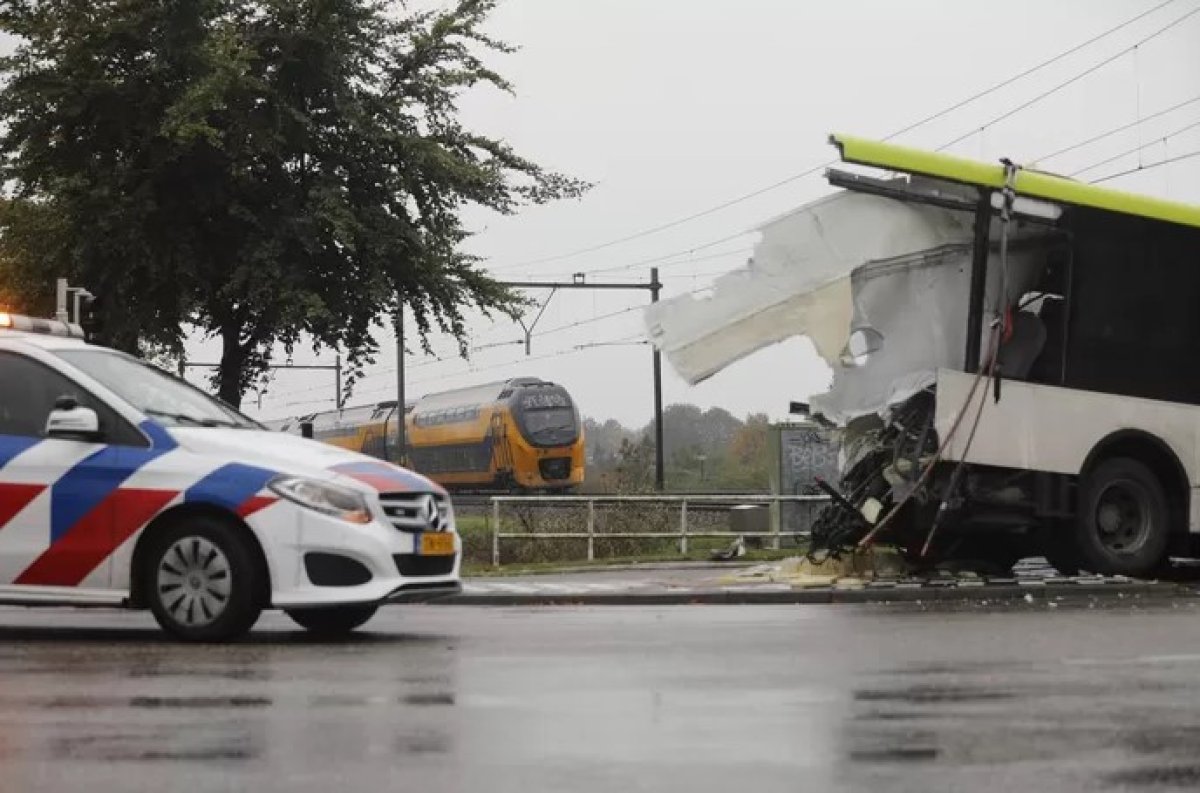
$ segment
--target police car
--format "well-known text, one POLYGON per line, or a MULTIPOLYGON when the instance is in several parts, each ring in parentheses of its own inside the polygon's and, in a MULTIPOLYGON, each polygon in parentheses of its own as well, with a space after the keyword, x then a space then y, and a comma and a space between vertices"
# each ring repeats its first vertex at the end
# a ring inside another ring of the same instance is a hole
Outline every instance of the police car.
POLYGON ((272 432, 178 378, 120 352, 86 343, 77 325, 0 313, 0 603, 149 608, 163 629, 182 640, 224 641, 249 632, 264 608, 282 609, 303 628, 322 633, 348 632, 364 624, 384 603, 422 601, 458 592, 461 548, 450 500, 443 489, 420 475, 387 463, 299 437, 272 432))

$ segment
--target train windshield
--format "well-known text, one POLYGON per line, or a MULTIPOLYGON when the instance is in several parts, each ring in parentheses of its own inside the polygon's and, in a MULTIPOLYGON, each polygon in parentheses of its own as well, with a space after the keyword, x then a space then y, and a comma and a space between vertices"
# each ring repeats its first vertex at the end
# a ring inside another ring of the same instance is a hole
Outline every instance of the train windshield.
POLYGON ((516 401, 517 414, 522 432, 529 441, 538 446, 550 446, 569 445, 578 439, 578 421, 575 409, 569 397, 564 390, 556 388, 549 388, 521 394, 516 401))
POLYGON ((525 416, 525 428, 531 434, 536 435, 546 433, 556 433, 561 431, 574 432, 575 426, 575 414, 571 408, 552 408, 528 411, 525 416))

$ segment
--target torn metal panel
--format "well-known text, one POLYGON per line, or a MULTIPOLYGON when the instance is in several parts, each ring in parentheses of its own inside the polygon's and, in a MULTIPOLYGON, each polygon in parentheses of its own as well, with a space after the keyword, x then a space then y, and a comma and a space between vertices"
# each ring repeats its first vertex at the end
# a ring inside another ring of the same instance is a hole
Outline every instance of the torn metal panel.
MULTIPOLYGON (((841 426, 859 417, 886 411, 936 382, 938 369, 961 367, 966 338, 971 270, 971 245, 953 245, 881 262, 874 262, 855 269, 851 278, 854 311, 851 326, 854 330, 870 329, 876 349, 857 360, 846 358, 833 362, 833 383, 828 393, 812 398, 812 411, 841 426)), ((1043 269, 1043 257, 1035 252, 1010 253, 1007 286, 1009 304, 1032 289, 1043 269)), ((998 301, 1000 266, 989 264, 984 306, 995 306, 998 301)), ((995 317, 989 312, 984 312, 985 327, 995 317)))
POLYGON ((839 191, 764 225, 750 264, 717 280, 709 297, 686 295, 656 303, 644 315, 649 337, 686 381, 695 384, 757 350, 799 334, 811 338, 820 356, 830 363, 837 361, 848 343, 853 309, 850 273, 863 264, 971 242, 970 215, 934 206, 912 205, 872 195, 839 191))
MULTIPOLYGON (((647 309, 646 322, 650 337, 684 379, 694 384, 762 348, 795 336, 807 336, 835 375, 830 393, 812 399, 814 412, 842 426, 856 417, 885 411, 935 382, 938 368, 961 367, 966 338, 974 215, 927 203, 911 203, 859 192, 838 192, 765 225, 750 264, 717 280, 711 295, 702 299, 687 295, 661 302, 647 309), (852 361, 854 331, 869 331, 878 350, 852 361)), ((1009 296, 1015 299, 1031 287, 1041 266, 1032 257, 1015 254, 1010 257, 1009 296)), ((985 306, 995 306, 1000 267, 989 266, 985 306)), ((939 198, 961 198, 945 192, 939 198)))

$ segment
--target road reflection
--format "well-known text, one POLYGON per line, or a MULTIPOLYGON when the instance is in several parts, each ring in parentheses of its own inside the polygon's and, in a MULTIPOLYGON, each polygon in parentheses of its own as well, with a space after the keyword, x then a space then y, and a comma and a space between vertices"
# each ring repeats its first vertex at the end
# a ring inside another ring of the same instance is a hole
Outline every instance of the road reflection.
POLYGON ((340 642, 316 642, 299 633, 265 630, 246 642, 227 646, 179 645, 164 641, 155 631, 109 629, 68 630, 26 627, 0 629, 0 757, 3 761, 3 790, 35 790, 48 778, 58 787, 85 789, 97 779, 103 789, 230 789, 218 783, 229 774, 262 781, 265 790, 290 777, 300 784, 323 779, 327 789, 336 788, 345 768, 374 768, 374 774, 391 765, 429 762, 456 752, 457 652, 455 638, 432 634, 369 634, 340 642))

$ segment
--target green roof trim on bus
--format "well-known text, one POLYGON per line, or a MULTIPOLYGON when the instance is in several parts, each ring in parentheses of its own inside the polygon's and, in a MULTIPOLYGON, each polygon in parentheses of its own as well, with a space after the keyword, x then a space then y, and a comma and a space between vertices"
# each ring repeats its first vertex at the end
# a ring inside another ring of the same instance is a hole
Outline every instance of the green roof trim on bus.
MULTIPOLYGON (((1002 188, 1005 182, 1004 165, 989 163, 835 133, 829 141, 837 146, 845 162, 881 168, 889 171, 916 174, 985 188, 1002 188)), ((1015 178, 1015 189, 1019 195, 1067 204, 1093 208, 1200 228, 1200 207, 1090 185, 1062 177, 1022 168, 1015 178)))

